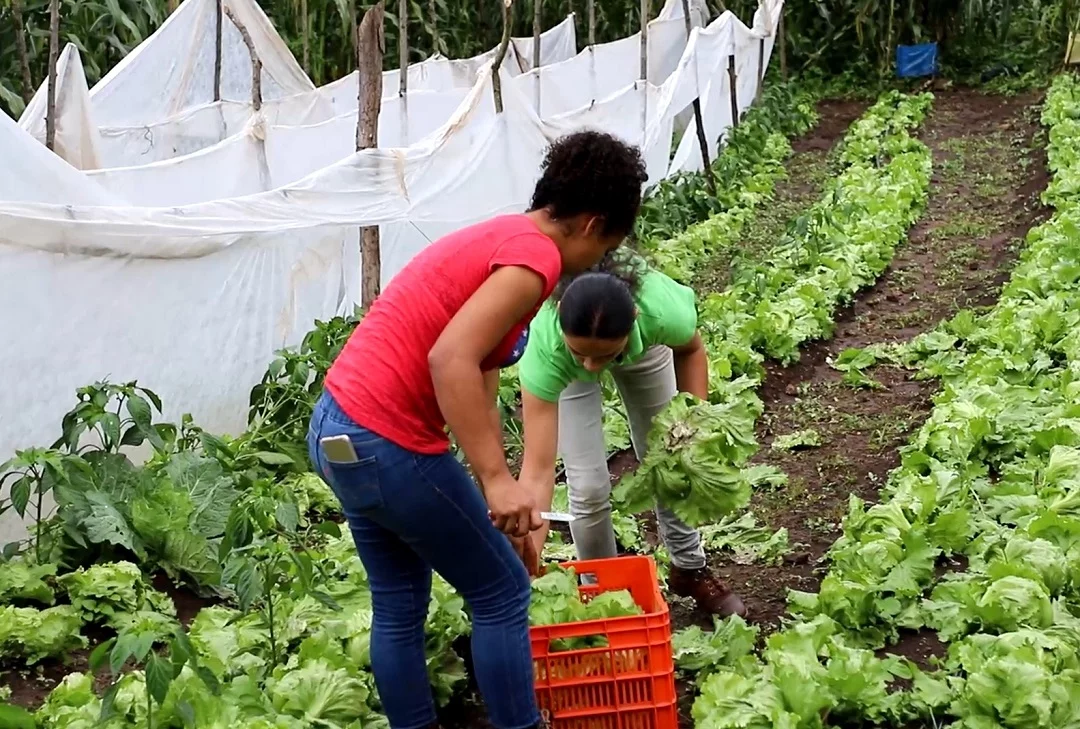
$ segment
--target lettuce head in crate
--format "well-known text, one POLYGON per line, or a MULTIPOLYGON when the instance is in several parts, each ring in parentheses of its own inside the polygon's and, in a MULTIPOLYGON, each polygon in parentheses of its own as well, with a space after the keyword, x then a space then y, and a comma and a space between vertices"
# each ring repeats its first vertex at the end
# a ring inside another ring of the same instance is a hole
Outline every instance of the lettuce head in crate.
POLYGON ((712 404, 681 392, 654 420, 648 438, 646 454, 637 470, 623 477, 613 490, 613 501, 617 508, 635 513, 653 509, 656 501, 669 508, 688 525, 694 526, 714 522, 748 504, 754 484, 775 479, 777 471, 765 466, 748 467, 747 462, 757 449, 753 427, 761 404, 754 398, 736 397, 721 404, 712 404))

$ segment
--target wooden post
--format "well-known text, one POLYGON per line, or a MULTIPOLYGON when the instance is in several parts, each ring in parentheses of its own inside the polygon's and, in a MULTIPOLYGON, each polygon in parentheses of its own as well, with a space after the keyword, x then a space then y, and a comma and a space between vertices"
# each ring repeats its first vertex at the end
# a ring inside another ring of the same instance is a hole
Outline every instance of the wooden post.
POLYGON ((739 120, 738 98, 737 93, 736 58, 734 54, 728 56, 729 93, 730 99, 732 122, 732 126, 738 126, 739 120))
POLYGON ((495 109, 497 113, 502 113, 504 109, 502 95, 500 71, 509 46, 511 34, 510 11, 512 0, 501 0, 503 28, 501 41, 492 67, 492 80, 495 109))
POLYGON ((168 14, 175 12, 179 5, 180 0, 168 0, 167 4, 167 8, 168 14))
POLYGON ((439 51, 440 43, 440 39, 437 22, 438 17, 436 0, 429 0, 429 19, 433 40, 433 45, 432 52, 433 54, 439 51))
MULTIPOLYGON (((717 194, 715 177, 712 173, 707 141, 703 120, 700 100, 700 96, 694 98, 692 105, 694 113, 696 130, 703 167, 707 184, 714 198, 717 194)), ((692 32, 692 25, 690 17, 689 0, 682 0, 685 26, 687 32, 688 40, 692 32)))
POLYGON ((262 104, 261 75, 262 65, 249 32, 228 6, 223 6, 224 13, 237 29, 249 53, 252 67, 252 80, 251 84, 252 104, 255 111, 260 111, 262 104))
POLYGON ((215 50, 214 71, 214 79, 213 100, 216 102, 221 100, 222 51, 223 17, 223 11, 222 0, 216 0, 215 50))
POLYGON ((23 19, 23 0, 12 0, 12 12, 15 28, 15 37, 16 51, 20 68, 22 85, 21 95, 25 103, 29 103, 34 93, 33 84, 30 67, 29 57, 26 44, 26 32, 23 19))
MULTIPOLYGON (((366 11, 357 29, 358 105, 358 121, 356 135, 356 151, 373 148, 377 145, 378 123, 382 93, 382 71, 385 42, 384 30, 385 0, 381 0, 366 11)), ((364 308, 370 307, 380 293, 381 265, 379 226, 366 226, 361 229, 362 282, 361 303, 364 308)))
POLYGON ((764 66, 765 44, 765 38, 759 39, 757 75, 757 83, 755 95, 755 102, 759 102, 763 92, 764 66))
POLYGON ((595 0, 587 0, 588 28, 588 44, 591 46, 596 44, 596 25, 595 0))
POLYGON ((641 41, 640 60, 641 62, 640 75, 641 80, 647 80, 648 68, 648 29, 649 7, 649 0, 641 0, 640 7, 640 25, 641 41))
POLYGON ((778 22, 777 41, 779 45, 780 57, 780 71, 782 79, 786 81, 788 77, 786 46, 786 39, 783 10, 782 11, 778 22))
POLYGON ((48 54, 48 77, 46 123, 46 145, 49 150, 54 150, 55 146, 56 120, 56 100, 57 62, 59 50, 59 40, 58 36, 59 24, 59 0, 50 0, 50 24, 48 54))
POLYGON ((310 62, 310 20, 308 4, 308 0, 300 0, 299 6, 301 17, 302 59, 302 65, 306 74, 310 75, 311 71, 310 62))
POLYGON ((398 0, 399 48, 399 92, 401 96, 406 96, 408 88, 408 24, 409 0, 398 0))
POLYGON ((540 46, 541 42, 540 38, 541 34, 542 18, 542 0, 533 0, 534 9, 533 18, 533 68, 535 69, 540 67, 541 50, 540 46))

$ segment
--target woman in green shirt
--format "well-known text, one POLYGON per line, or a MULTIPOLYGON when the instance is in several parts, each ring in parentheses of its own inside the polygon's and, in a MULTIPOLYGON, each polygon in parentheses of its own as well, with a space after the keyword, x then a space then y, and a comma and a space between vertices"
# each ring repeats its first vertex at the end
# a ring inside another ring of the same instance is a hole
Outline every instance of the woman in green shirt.
MULTIPOLYGON (((694 291, 657 271, 632 264, 620 271, 584 273, 558 289, 553 299, 544 305, 531 324, 527 348, 520 364, 526 453, 519 481, 533 490, 540 508, 550 508, 554 486, 556 457, 563 457, 573 515, 571 530, 579 559, 615 557, 617 547, 611 519, 610 486, 602 422, 601 373, 610 371, 623 400, 629 420, 632 444, 639 459, 643 456, 651 421, 679 391, 708 399, 708 360, 698 329, 694 291)), ((677 595, 693 598, 700 607, 716 615, 746 614, 743 602, 708 571, 699 533, 658 503, 657 512, 660 534, 673 560, 668 587, 677 595)), ((539 553, 547 533, 546 527, 532 534, 539 553)))

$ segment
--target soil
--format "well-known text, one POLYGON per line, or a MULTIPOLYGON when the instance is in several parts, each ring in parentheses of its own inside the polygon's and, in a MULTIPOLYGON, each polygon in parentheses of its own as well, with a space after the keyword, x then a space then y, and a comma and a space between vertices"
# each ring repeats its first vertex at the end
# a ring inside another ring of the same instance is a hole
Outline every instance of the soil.
MULTIPOLYGON (((84 628, 83 633, 88 640, 88 648, 72 652, 62 660, 46 660, 30 668, 0 666, 0 687, 11 688, 11 704, 32 708, 40 706, 49 694, 68 673, 89 671, 90 650, 115 635, 113 631, 102 628, 84 628)), ((165 574, 159 573, 153 577, 152 584, 154 588, 165 593, 172 599, 175 606, 178 620, 186 627, 200 610, 216 601, 200 597, 184 587, 175 585, 165 574)), ((94 686, 99 693, 104 693, 112 678, 106 669, 95 675, 94 686)))
MULTIPOLYGON (((873 503, 892 469, 899 464, 899 449, 930 412, 934 383, 914 380, 901 370, 882 367, 866 373, 879 384, 873 389, 854 389, 843 384, 840 374, 828 362, 846 349, 881 342, 904 341, 931 329, 963 308, 991 305, 1009 275, 1023 235, 1047 215, 1037 200, 1048 179, 1034 109, 1038 96, 997 97, 964 90, 936 94, 933 110, 919 134, 935 155, 929 205, 883 276, 837 316, 833 339, 808 345, 798 363, 786 368, 771 363, 761 391, 766 410, 758 425, 759 462, 777 466, 790 477, 784 489, 756 494, 752 506, 759 523, 787 530, 794 549, 780 566, 734 564, 721 557, 713 562, 731 586, 743 595, 753 620, 765 634, 778 627, 785 612, 787 589, 815 591, 824 568, 821 560, 836 537, 851 494, 873 503), (776 436, 811 429, 822 437, 821 447, 786 452, 769 448, 776 436)), ((921 656, 910 642, 902 642, 895 650, 921 656)))

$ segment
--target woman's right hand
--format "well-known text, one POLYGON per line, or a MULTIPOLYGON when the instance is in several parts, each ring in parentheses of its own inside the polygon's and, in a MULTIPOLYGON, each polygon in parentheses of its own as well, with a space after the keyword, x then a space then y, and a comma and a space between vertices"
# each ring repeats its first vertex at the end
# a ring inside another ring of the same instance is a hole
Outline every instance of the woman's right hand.
POLYGON ((483 484, 483 489, 493 524, 499 529, 510 536, 522 538, 543 525, 532 491, 523 486, 507 472, 506 475, 483 484))
POLYGON ((539 575, 540 554, 536 547, 536 542, 532 534, 522 538, 512 537, 508 537, 517 554, 522 560, 530 577, 535 577, 539 575))

